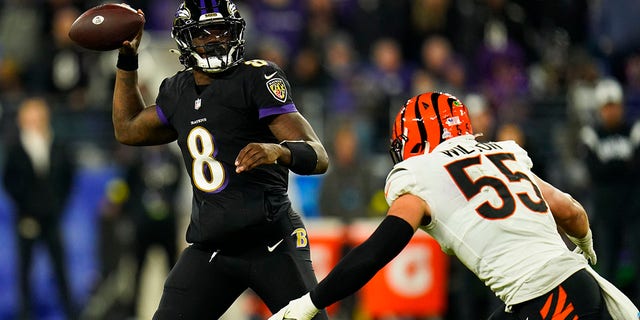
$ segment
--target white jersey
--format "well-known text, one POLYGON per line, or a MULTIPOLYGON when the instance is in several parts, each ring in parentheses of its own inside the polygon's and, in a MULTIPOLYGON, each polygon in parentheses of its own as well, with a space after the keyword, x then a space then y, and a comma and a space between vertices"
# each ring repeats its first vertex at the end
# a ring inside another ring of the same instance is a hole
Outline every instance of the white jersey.
POLYGON ((430 207, 432 221, 421 228, 437 240, 445 253, 455 255, 473 272, 508 306, 524 302, 544 294, 556 287, 578 270, 587 267, 587 260, 569 250, 558 233, 556 223, 533 178, 531 160, 525 151, 513 141, 479 143, 470 135, 450 139, 439 145, 430 153, 410 158, 397 164, 388 175, 385 190, 386 197, 389 204, 401 195, 409 193, 424 199, 430 207))

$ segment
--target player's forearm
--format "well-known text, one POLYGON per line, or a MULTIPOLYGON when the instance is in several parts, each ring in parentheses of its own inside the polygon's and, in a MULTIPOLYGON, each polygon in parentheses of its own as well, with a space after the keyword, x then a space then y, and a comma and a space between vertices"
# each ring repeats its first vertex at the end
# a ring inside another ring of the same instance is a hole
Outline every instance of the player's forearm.
POLYGON ((349 252, 336 266, 311 292, 311 300, 318 309, 324 308, 354 293, 367 283, 374 275, 396 256, 397 256, 408 243, 414 234, 414 230, 412 226, 402 219, 395 216, 387 216, 372 235, 363 243, 349 252))
POLYGON ((556 223, 570 236, 578 238, 581 238, 586 236, 590 228, 587 214, 582 205, 577 201, 567 194, 564 194, 568 199, 566 200, 567 204, 564 207, 565 213, 561 216, 556 217, 556 223))
POLYGON ((582 205, 569 194, 561 191, 545 181, 534 175, 536 183, 540 189, 544 198, 546 201, 557 225, 565 231, 568 235, 579 238, 586 236, 589 229, 589 223, 587 214, 582 205))
POLYGON ((279 164, 286 166, 294 172, 302 175, 320 174, 326 172, 329 162, 327 153, 325 149, 311 126, 301 114, 295 112, 280 115, 274 118, 269 126, 274 135, 281 143, 282 147, 277 160, 279 164))
POLYGON ((317 157, 317 161, 315 169, 312 174, 322 174, 326 172, 328 168, 329 162, 328 154, 327 153, 323 146, 320 142, 311 141, 306 142, 313 148, 316 153, 317 157))
POLYGON ((114 90, 112 117, 116 139, 121 142, 125 143, 132 139, 128 136, 134 131, 130 128, 133 126, 133 119, 145 108, 145 104, 137 84, 137 71, 125 71, 117 68, 114 90))

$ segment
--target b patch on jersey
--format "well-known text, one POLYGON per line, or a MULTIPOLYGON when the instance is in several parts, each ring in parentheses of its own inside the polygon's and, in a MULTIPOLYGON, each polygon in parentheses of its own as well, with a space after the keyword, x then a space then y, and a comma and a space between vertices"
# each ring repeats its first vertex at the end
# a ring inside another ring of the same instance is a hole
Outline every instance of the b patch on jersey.
POLYGON ((285 102, 287 98, 287 89, 284 80, 280 78, 273 78, 266 83, 268 89, 272 96, 277 100, 281 102, 285 102))
POLYGON ((294 234, 296 237, 296 248, 302 248, 307 246, 308 242, 307 233, 305 229, 303 228, 297 228, 291 233, 292 237, 294 234))

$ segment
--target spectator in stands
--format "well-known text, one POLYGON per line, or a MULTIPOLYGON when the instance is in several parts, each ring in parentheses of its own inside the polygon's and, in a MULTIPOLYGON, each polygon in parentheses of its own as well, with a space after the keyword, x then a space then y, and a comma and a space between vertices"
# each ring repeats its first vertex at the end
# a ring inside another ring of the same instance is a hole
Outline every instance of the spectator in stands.
POLYGON ((626 110, 629 120, 640 120, 640 52, 629 56, 626 61, 625 66, 625 74, 626 86, 624 87, 626 107, 626 110))
POLYGON ((309 0, 307 3, 307 12, 304 36, 304 46, 311 46, 319 48, 323 46, 329 38, 339 30, 337 25, 338 21, 336 6, 339 4, 332 0, 309 0))
POLYGON ((382 186, 382 181, 378 182, 372 181, 372 175, 365 158, 363 159, 357 131, 353 124, 347 120, 341 120, 333 132, 331 153, 335 163, 323 178, 320 192, 319 203, 322 217, 336 217, 347 223, 356 218, 369 216, 369 203, 374 192, 376 186, 382 186))
POLYGON ((631 27, 635 25, 637 17, 640 13, 640 2, 635 0, 611 0, 613 1, 592 2, 590 8, 589 27, 591 43, 596 52, 605 71, 614 76, 620 78, 624 76, 624 65, 625 57, 635 52, 640 45, 640 29, 631 27))
POLYGON ((425 71, 432 75, 436 79, 438 87, 442 86, 446 81, 447 66, 453 58, 453 49, 449 40, 445 37, 438 35, 432 35, 424 40, 420 49, 420 62, 425 71))
MULTIPOLYGON (((585 126, 580 133, 581 140, 584 146, 586 164, 590 175, 594 209, 594 234, 595 248, 601 257, 598 266, 605 277, 624 289, 626 285, 617 278, 624 252, 629 252, 634 256, 638 267, 638 250, 629 250, 639 242, 635 238, 640 226, 640 215, 638 215, 638 159, 640 140, 640 122, 630 123, 625 116, 624 96, 622 87, 618 81, 612 78, 606 78, 599 81, 595 88, 595 96, 599 109, 599 121, 594 125, 585 126)), ((636 278, 635 283, 639 282, 636 278)))
POLYGON ((528 151, 529 158, 530 157, 535 165, 531 169, 535 174, 544 179, 547 179, 546 166, 546 159, 540 158, 539 148, 531 142, 531 140, 523 126, 517 123, 502 123, 496 130, 496 135, 495 140, 501 141, 508 140, 513 140, 528 151))
POLYGON ((375 142, 384 141, 390 129, 389 120, 391 106, 402 102, 411 90, 412 80, 416 67, 410 62, 403 59, 402 48, 397 40, 390 38, 380 38, 374 42, 371 48, 369 64, 366 69, 362 83, 363 94, 358 99, 362 112, 366 112, 371 123, 371 140, 369 144, 373 152, 386 152, 385 147, 375 142))
POLYGON ((485 142, 494 140, 495 132, 495 117, 487 99, 482 94, 476 93, 471 93, 466 96, 465 101, 469 112, 470 120, 478 136, 476 139, 479 141, 485 142))
MULTIPOLYGON (((0 47, 3 58, 12 61, 20 78, 27 78, 29 71, 36 69, 39 65, 41 57, 40 54, 43 48, 42 43, 46 39, 41 32, 43 28, 41 7, 34 1, 8 0, 0 3, 0 47), (24 40, 29 38, 29 42, 24 40)), ((22 83, 31 89, 35 84, 31 81, 26 81, 22 83)))
POLYGON ((44 64, 39 64, 34 72, 35 76, 29 79, 31 83, 43 81, 38 89, 56 96, 65 108, 72 110, 81 110, 87 107, 87 100, 93 98, 86 95, 89 87, 90 73, 95 67, 94 62, 95 55, 81 50, 68 36, 69 29, 75 20, 82 12, 72 5, 68 5, 53 9, 50 33, 40 53, 44 64))
POLYGON ((19 131, 18 139, 8 147, 3 179, 4 187, 14 204, 16 216, 16 231, 19 256, 20 314, 18 319, 30 319, 34 317, 32 301, 32 284, 30 280, 35 245, 41 241, 47 248, 51 258, 53 270, 56 277, 59 296, 65 312, 69 319, 77 317, 70 290, 65 265, 65 247, 62 240, 60 227, 65 207, 70 196, 74 172, 74 159, 66 145, 57 140, 51 126, 49 104, 44 98, 28 98, 18 108, 17 120, 19 131))
POLYGON ((327 107, 325 111, 328 116, 339 115, 356 115, 357 95, 356 89, 357 77, 361 70, 360 60, 354 47, 352 37, 347 34, 340 33, 332 36, 323 49, 323 55, 322 59, 324 68, 329 78, 328 88, 327 107))
POLYGON ((287 51, 287 56, 296 54, 302 44, 302 32, 305 28, 306 18, 305 13, 306 1, 286 0, 257 0, 248 2, 253 20, 252 24, 259 33, 255 34, 261 38, 274 38, 283 44, 282 50, 287 51))

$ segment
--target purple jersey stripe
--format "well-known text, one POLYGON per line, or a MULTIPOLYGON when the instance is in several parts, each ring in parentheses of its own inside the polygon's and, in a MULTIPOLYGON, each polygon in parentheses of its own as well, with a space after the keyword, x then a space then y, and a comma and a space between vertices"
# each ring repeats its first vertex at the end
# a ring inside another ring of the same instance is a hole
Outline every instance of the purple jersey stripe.
POLYGON ((295 105, 295 104, 292 103, 284 105, 265 108, 261 108, 259 111, 259 118, 261 119, 268 116, 278 114, 290 113, 298 111, 295 105))
POLYGON ((156 112, 158 116, 163 124, 168 125, 170 124, 168 120, 159 106, 156 106, 156 112))

